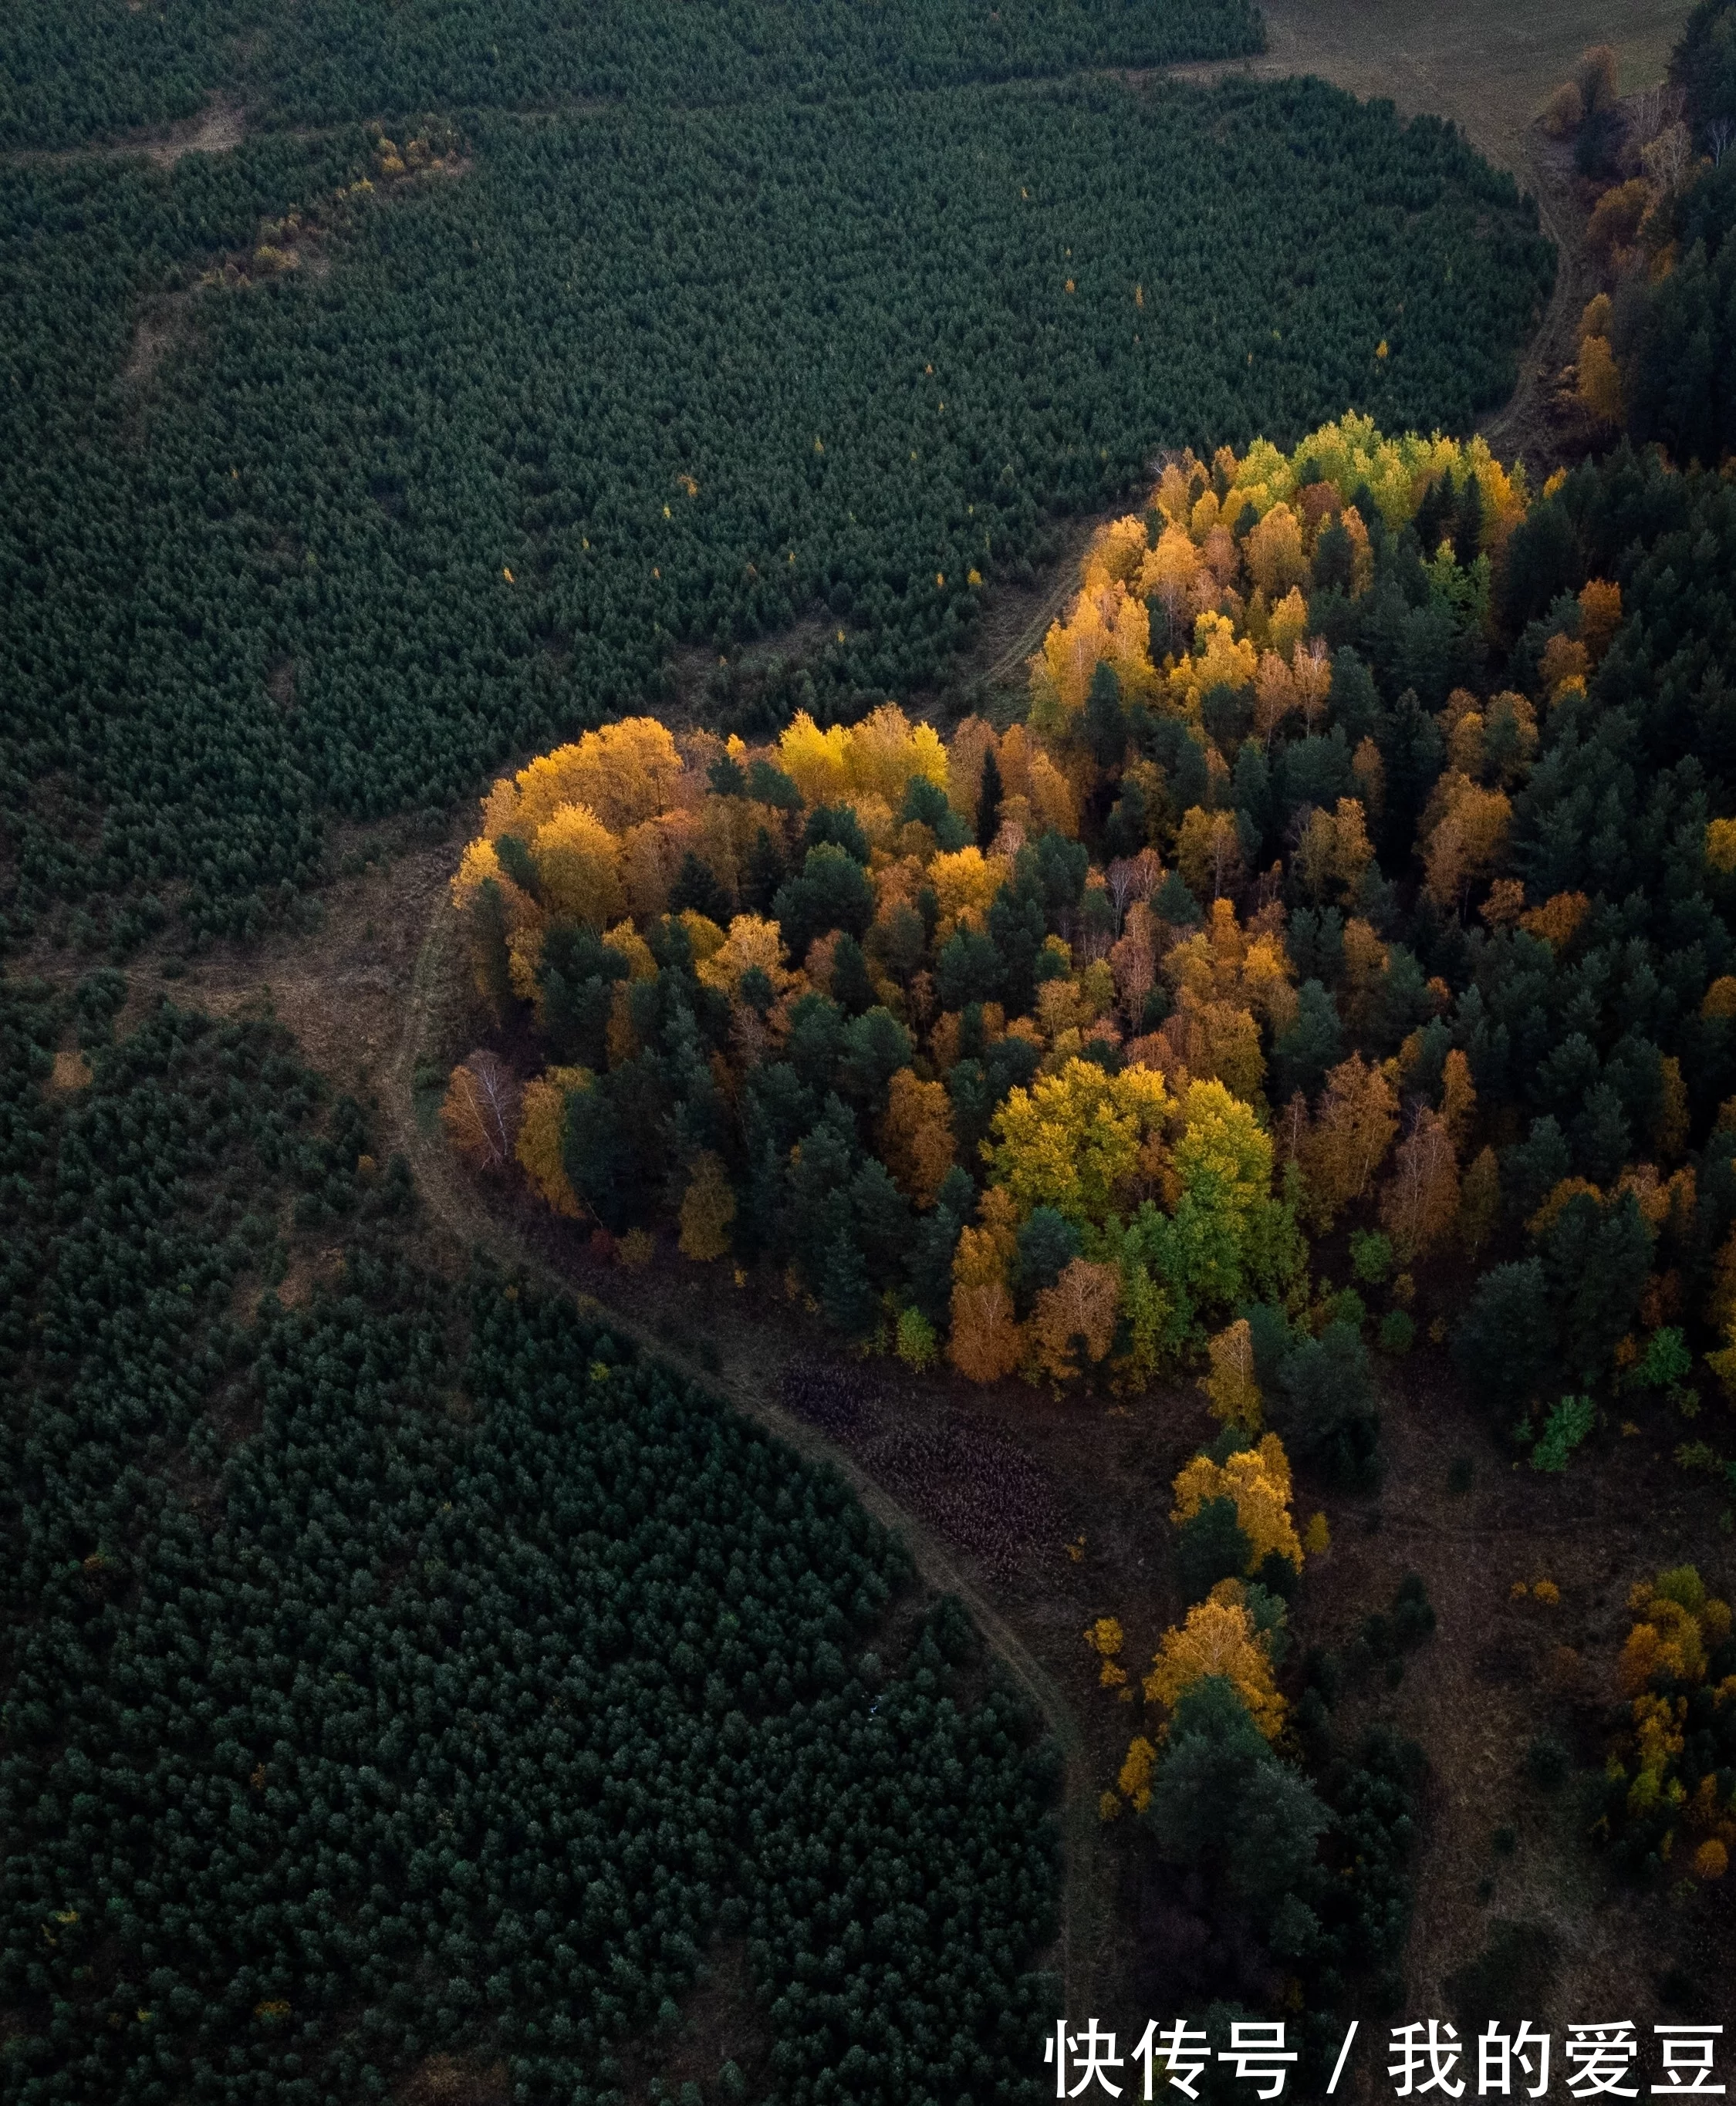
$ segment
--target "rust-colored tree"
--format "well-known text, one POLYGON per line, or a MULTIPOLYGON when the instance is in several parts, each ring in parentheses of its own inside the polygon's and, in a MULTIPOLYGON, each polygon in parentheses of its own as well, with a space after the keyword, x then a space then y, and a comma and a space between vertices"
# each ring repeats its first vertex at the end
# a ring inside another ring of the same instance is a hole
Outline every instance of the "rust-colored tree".
POLYGON ((1101 1363, 1114 1341, 1119 1302, 1119 1276, 1115 1266, 1075 1257, 1063 1269, 1055 1284, 1038 1294, 1030 1327, 1031 1341, 1041 1370, 1058 1382, 1082 1373, 1083 1365, 1101 1363))
POLYGON ((879 1136, 881 1157, 895 1182, 922 1209, 932 1206, 957 1154, 949 1100, 944 1083, 922 1080, 908 1067, 892 1075, 879 1136))
POLYGON ((482 1048, 452 1069, 440 1115, 453 1148, 476 1169, 490 1171, 499 1169, 513 1158, 520 1117, 518 1087, 509 1071, 493 1052, 482 1048))
POLYGON ((1498 1159, 1493 1147, 1485 1145, 1471 1162, 1461 1185, 1458 1232, 1466 1255, 1474 1260, 1493 1232, 1500 1215, 1500 1192, 1498 1159))
POLYGON ((1397 1098, 1391 1078, 1382 1066, 1368 1064, 1358 1053, 1330 1071, 1318 1110, 1296 1150, 1304 1172, 1312 1212, 1328 1228, 1339 1210, 1365 1195, 1399 1129, 1397 1098))
POLYGON ((1392 1176, 1381 1196, 1380 1217, 1402 1261, 1406 1265, 1437 1247, 1451 1231, 1460 1212, 1460 1190, 1453 1141, 1442 1116, 1424 1107, 1418 1110, 1410 1134, 1397 1150, 1392 1176))

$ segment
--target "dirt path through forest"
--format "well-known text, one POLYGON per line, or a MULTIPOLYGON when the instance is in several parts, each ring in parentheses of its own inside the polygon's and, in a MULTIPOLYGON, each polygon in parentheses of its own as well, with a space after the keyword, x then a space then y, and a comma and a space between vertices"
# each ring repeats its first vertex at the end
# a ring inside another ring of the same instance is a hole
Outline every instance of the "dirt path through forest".
MULTIPOLYGON (((1041 1715, 1061 1752, 1065 1767, 1060 1969, 1070 2016, 1092 2010, 1096 1956, 1115 1880, 1096 1811, 1096 1788, 1081 1728, 1062 1691, 983 1592, 960 1569, 935 1532, 866 1473, 846 1451, 785 1409, 769 1391, 767 1370, 720 1352, 719 1367, 708 1370, 630 1312, 590 1292, 576 1295, 581 1307, 604 1319, 613 1331, 703 1388, 711 1391, 811 1461, 828 1464, 848 1482, 866 1509, 904 1542, 926 1585, 962 1601, 993 1654, 1041 1715)), ((544 1277, 564 1292, 575 1292, 510 1226, 491 1213, 468 1189, 438 1127, 425 1126, 417 1117, 414 1077, 421 1061, 444 1052, 440 1026, 454 998, 453 913, 443 898, 431 921, 405 997, 399 1042, 378 1078, 381 1113, 390 1129, 390 1144, 408 1158, 422 1199, 465 1257, 478 1250, 504 1267, 544 1277)))

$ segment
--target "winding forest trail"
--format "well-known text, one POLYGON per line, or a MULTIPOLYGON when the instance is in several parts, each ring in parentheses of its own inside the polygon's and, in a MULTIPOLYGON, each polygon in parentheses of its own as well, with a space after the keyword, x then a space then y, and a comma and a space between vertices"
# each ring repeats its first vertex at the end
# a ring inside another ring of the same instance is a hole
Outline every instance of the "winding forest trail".
POLYGON ((415 1073, 424 1057, 442 1051, 439 1027, 454 994, 453 912, 442 896, 417 957, 404 1002, 399 1042, 377 1075, 381 1111, 395 1145, 408 1158, 424 1203, 465 1256, 478 1250, 505 1268, 539 1277, 575 1297, 586 1313, 601 1315, 620 1337, 727 1402, 810 1461, 827 1464, 848 1482, 864 1508, 904 1543, 925 1584, 960 1598, 996 1660, 1042 1715, 1064 1759, 1063 1860, 1059 1967, 1069 2016, 1092 2011, 1097 1951, 1106 1919, 1112 1875, 1096 1809, 1094 1781, 1080 1725, 1060 1687, 979 1587, 962 1571, 935 1531, 872 1478, 846 1450, 783 1409, 769 1391, 765 1373, 725 1355, 710 1370, 630 1313, 592 1293, 581 1293, 508 1223, 498 1219, 468 1188, 440 1131, 419 1120, 415 1100, 415 1073))

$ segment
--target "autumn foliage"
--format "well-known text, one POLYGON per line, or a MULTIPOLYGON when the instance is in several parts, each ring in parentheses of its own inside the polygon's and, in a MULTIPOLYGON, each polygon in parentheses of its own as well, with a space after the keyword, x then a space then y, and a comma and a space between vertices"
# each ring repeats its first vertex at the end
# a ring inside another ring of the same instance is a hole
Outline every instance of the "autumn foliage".
POLYGON ((1723 1879, 1736 1840, 1736 1798, 1728 1784, 1736 1759, 1736 1652, 1729 1604, 1711 1594, 1696 1568, 1684 1565, 1635 1586, 1628 1599, 1632 1623, 1617 1663, 1617 1683, 1629 1710, 1629 1728, 1608 1763, 1606 1809, 1600 1825, 1624 1859, 1635 1866, 1675 1862, 1706 1882, 1723 1879))
POLYGON ((513 1159, 520 1113, 518 1087, 509 1073, 494 1053, 483 1048, 453 1069, 441 1108, 442 1122, 455 1150, 479 1170, 499 1170, 513 1159))
MULTIPOLYGON (((1544 997, 1508 991, 1579 972, 1589 945, 1617 939, 1581 870, 1545 885, 1529 798, 1546 738, 1589 698, 1625 622, 1624 586, 1595 574, 1504 664, 1496 608, 1536 501, 1480 441, 1388 437, 1353 415, 1279 449, 1171 460, 1144 511, 1110 522, 1087 546, 1075 593, 1029 661, 1024 721, 963 720, 947 738, 890 702, 845 725, 801 712, 763 743, 630 717, 585 734, 492 786, 451 891, 480 1007, 502 1025, 526 1024, 548 1063, 523 1085, 478 1054, 454 1073, 443 1115, 455 1147, 482 1170, 515 1161, 546 1203, 642 1258, 661 1230, 690 1261, 765 1267, 853 1341, 987 1385, 1009 1378, 1124 1393, 1186 1373, 1226 1428, 1312 1423, 1319 1452, 1348 1453, 1326 1424, 1346 1382, 1346 1324, 1397 1353, 1447 1329, 1456 1268, 1545 1261, 1558 1302, 1584 1266, 1572 1239, 1599 1236, 1610 1279, 1564 1326, 1574 1393, 1633 1364, 1707 1265, 1685 1255, 1714 1210, 1674 1180, 1699 1108, 1689 1063, 1630 1036, 1601 1064, 1583 1032, 1543 1063, 1544 997), (1425 703, 1326 633, 1366 620, 1403 562, 1414 609, 1465 646, 1425 703), (1390 1254, 1350 1295, 1314 1272, 1309 1243, 1349 1227, 1390 1254), (1560 1109, 1525 1137, 1533 1091, 1560 1109)), ((1692 880, 1720 885, 1736 867, 1736 822, 1707 814, 1678 844, 1692 880)), ((1699 1048, 1717 1050, 1736 1015, 1736 971, 1698 988, 1699 1048)), ((1504 1342, 1493 1321, 1491 1396, 1532 1364, 1504 1342)), ((1736 1296, 1707 1316, 1736 1328, 1736 1296)))

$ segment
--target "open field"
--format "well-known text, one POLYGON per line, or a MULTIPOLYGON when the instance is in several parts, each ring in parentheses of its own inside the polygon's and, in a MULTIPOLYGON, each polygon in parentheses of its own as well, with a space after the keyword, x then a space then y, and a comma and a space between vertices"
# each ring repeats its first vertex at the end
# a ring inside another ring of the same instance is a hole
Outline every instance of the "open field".
POLYGON ((1526 137, 1537 109, 1587 45, 1608 42, 1617 52, 1624 94, 1658 80, 1689 9, 1689 0, 1559 0, 1559 4, 1505 5, 1499 0, 1465 0, 1448 7, 1428 0, 1265 0, 1268 52, 1253 60, 1173 69, 1176 78, 1215 78, 1243 70, 1261 78, 1312 72, 1361 97, 1388 97, 1405 114, 1431 113, 1452 119, 1487 158, 1525 178, 1530 165, 1526 137))

